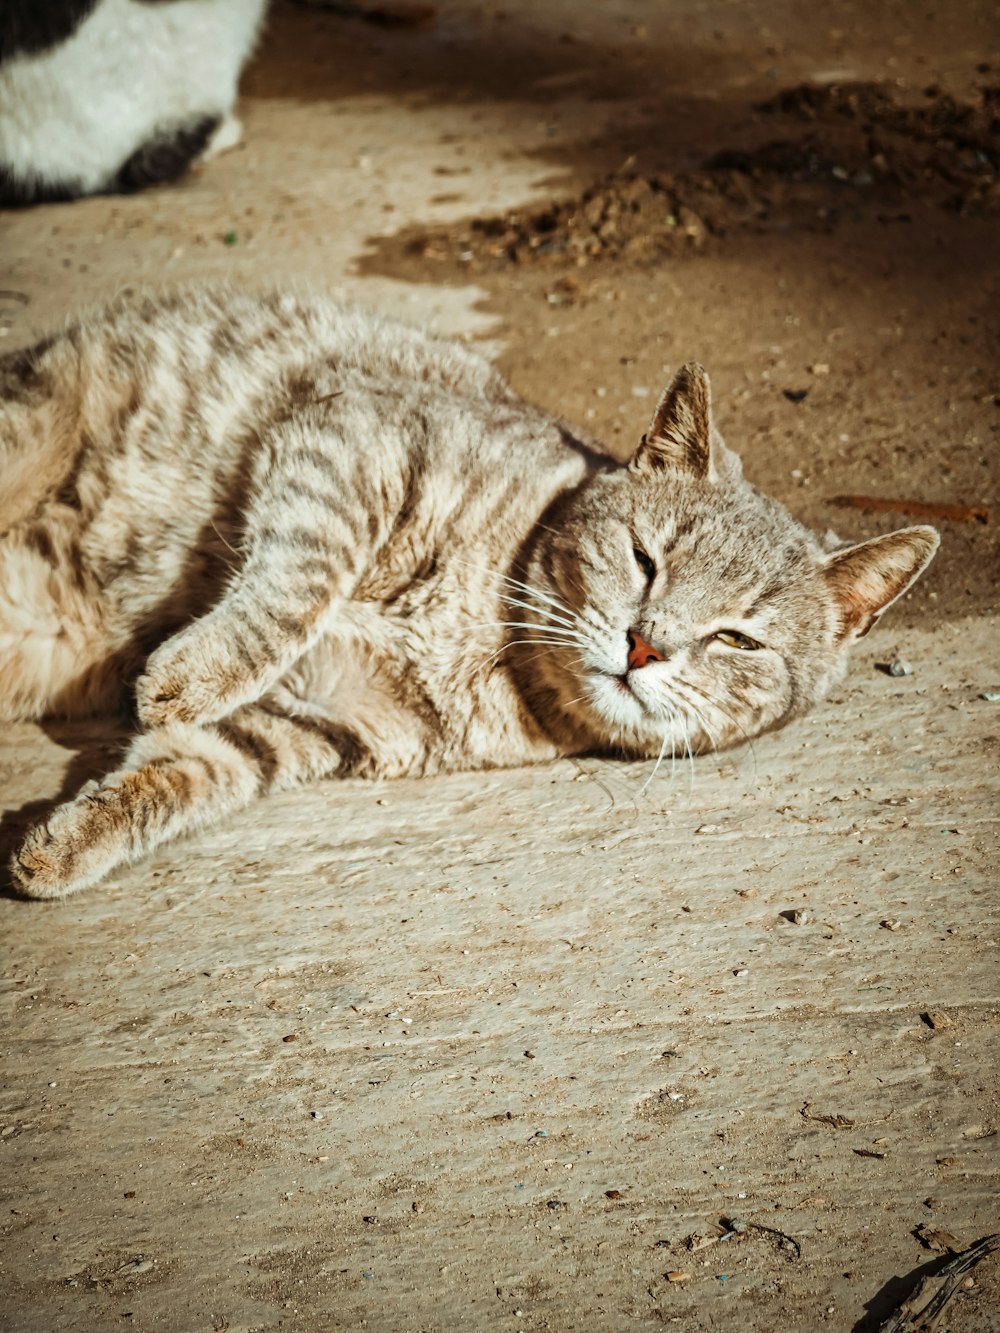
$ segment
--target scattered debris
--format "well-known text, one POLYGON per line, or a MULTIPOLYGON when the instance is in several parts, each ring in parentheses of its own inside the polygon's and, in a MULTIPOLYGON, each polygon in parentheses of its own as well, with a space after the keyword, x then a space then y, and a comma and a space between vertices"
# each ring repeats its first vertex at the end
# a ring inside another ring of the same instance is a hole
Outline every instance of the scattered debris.
POLYGON ((687 1249, 692 1252, 696 1252, 719 1243, 722 1238, 722 1233, 709 1235, 703 1235, 694 1233, 686 1238, 685 1243, 687 1249))
POLYGON ((988 506, 968 506, 955 504, 855 495, 840 495, 831 498, 827 503, 844 508, 853 508, 875 512, 903 513, 926 518, 947 519, 985 524, 992 522, 992 512, 988 506))
MULTIPOLYGON (((751 1221, 744 1224, 747 1229, 751 1229, 777 1238, 780 1249, 792 1255, 797 1259, 801 1257, 801 1245, 795 1238, 777 1228, 771 1227, 761 1223, 751 1221)), ((734 1232, 737 1228, 731 1220, 728 1224, 734 1232)))
POLYGON ((1000 1232, 987 1237, 954 1257, 934 1274, 924 1278, 914 1290, 878 1328, 877 1333, 931 1333, 938 1325, 939 1317, 956 1292, 964 1283, 965 1274, 983 1259, 1000 1248, 1000 1232))
POLYGON ((805 1119, 821 1123, 827 1124, 836 1129, 849 1129, 855 1127, 855 1121, 848 1117, 838 1114, 818 1113, 813 1112, 813 1103, 806 1102, 800 1110, 800 1115, 805 1119))
POLYGON ((110 1274, 111 1278, 135 1276, 150 1272, 155 1266, 155 1260, 139 1256, 122 1264, 110 1274))
POLYGON ((915 1227, 912 1234, 917 1238, 924 1247, 938 1253, 958 1253, 962 1249, 961 1244, 954 1235, 946 1231, 934 1228, 923 1223, 915 1227))
POLYGON ((876 669, 884 674, 893 677, 903 677, 913 675, 913 669, 908 661, 901 659, 894 659, 886 663, 876 663, 876 669))
POLYGON ((941 1011, 927 1011, 920 1014, 921 1019, 926 1025, 932 1029, 937 1030, 950 1028, 954 1026, 953 1020, 946 1014, 941 1011))

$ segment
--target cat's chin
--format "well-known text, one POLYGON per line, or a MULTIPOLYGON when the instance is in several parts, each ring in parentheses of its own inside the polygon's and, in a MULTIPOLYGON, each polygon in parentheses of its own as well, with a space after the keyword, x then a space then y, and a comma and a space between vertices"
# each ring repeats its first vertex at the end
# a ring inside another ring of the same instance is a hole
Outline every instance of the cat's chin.
POLYGON ((611 732, 624 734, 633 742, 640 740, 656 740, 657 746, 662 738, 662 721, 653 716, 632 687, 628 675, 616 675, 600 672, 590 676, 587 682, 591 707, 611 732))

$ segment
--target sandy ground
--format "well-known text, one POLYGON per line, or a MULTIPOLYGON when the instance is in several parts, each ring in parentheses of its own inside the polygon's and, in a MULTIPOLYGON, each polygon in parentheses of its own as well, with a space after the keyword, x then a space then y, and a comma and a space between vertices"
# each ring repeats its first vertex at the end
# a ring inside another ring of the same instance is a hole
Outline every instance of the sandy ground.
MULTIPOLYGON (((13 1330, 400 1330, 875 1330, 921 1275, 1000 1226, 996 842, 998 711, 996 522, 943 521, 944 551, 924 583, 861 648, 848 683, 812 717, 739 753, 660 770, 600 762, 373 787, 349 783, 284 795, 61 906, 3 899, 1 1327, 13 1330), (900 679, 876 669, 898 656, 914 668, 900 679)), ((671 368, 696 356, 714 373, 720 421, 753 478, 814 525, 860 537, 906 520, 830 504, 843 493, 980 507, 997 504, 997 159, 982 88, 1000 69, 995 4, 939 6, 616 0, 599 6, 451 0, 423 27, 380 28, 339 14, 281 7, 244 84, 245 145, 167 190, 0 216, 0 329, 13 347, 85 304, 137 284, 224 275, 240 282, 308 281, 488 346, 522 392, 627 448, 671 368), (806 80, 824 86, 875 81, 893 105, 780 116, 754 108, 806 80), (666 239, 654 250, 624 243, 630 190, 666 239), (588 232, 582 221, 594 187, 614 203, 588 232)), ((38 811, 111 762, 122 733, 102 722, 10 729, 0 739, 4 846, 38 811)), ((938 1333, 985 1333, 1000 1326, 1000 1268, 994 1255, 948 1307, 938 1333)))

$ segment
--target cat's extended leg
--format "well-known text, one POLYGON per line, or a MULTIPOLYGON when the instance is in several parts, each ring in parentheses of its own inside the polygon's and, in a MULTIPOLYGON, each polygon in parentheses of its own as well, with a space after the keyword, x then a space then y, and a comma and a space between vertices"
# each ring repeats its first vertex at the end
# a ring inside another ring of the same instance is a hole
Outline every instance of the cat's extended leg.
POLYGON ((225 716, 238 706, 261 698, 327 628, 388 534, 405 497, 407 463, 402 445, 367 450, 347 443, 337 421, 334 405, 303 410, 277 428, 264 444, 246 508, 242 566, 219 605, 166 642, 152 654, 135 687, 140 720, 149 727, 175 722, 208 722, 225 716))
POLYGON ((267 791, 293 786, 352 766, 352 737, 313 718, 281 715, 256 706, 242 709, 223 722, 205 727, 179 723, 142 735, 134 741, 123 765, 99 783, 89 783, 73 800, 57 808, 47 821, 32 828, 10 864, 14 886, 27 897, 60 898, 92 885, 116 866, 138 859, 163 842, 215 823, 267 791))

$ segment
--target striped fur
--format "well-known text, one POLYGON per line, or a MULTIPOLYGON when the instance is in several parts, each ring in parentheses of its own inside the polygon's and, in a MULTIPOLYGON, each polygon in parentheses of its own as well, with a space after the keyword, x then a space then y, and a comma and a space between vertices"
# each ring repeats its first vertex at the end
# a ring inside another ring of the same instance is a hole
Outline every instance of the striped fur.
POLYGON ((917 576, 938 544, 933 529, 917 528, 829 554, 777 504, 754 491, 711 426, 708 379, 697 365, 680 371, 629 466, 618 465, 590 441, 520 401, 485 361, 468 351, 325 301, 201 289, 119 303, 30 350, 0 360, 0 718, 109 711, 133 699, 141 729, 122 766, 33 829, 12 862, 15 885, 30 897, 63 897, 171 838, 214 822, 266 792, 331 775, 385 777, 521 764, 594 749, 660 757, 737 743, 804 710, 843 673, 848 647, 917 576))

